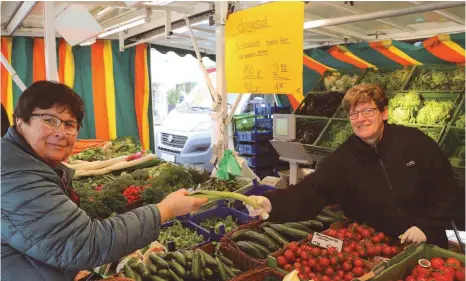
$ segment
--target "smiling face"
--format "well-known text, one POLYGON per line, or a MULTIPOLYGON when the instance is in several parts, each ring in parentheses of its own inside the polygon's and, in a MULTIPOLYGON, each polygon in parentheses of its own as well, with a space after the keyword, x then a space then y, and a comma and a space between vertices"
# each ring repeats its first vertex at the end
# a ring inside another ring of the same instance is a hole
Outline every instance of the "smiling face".
POLYGON ((65 124, 61 124, 57 129, 53 128, 49 125, 47 125, 43 118, 35 115, 38 114, 46 114, 60 119, 64 121, 77 121, 66 108, 62 106, 53 106, 52 108, 46 109, 35 108, 32 112, 33 115, 27 124, 23 119, 19 118, 16 119, 16 127, 18 132, 24 137, 26 141, 39 156, 52 166, 56 166, 62 161, 68 158, 71 154, 75 144, 77 136, 73 135, 67 134, 65 130, 65 124))
POLYGON ((386 106, 383 111, 378 110, 376 104, 372 99, 370 102, 362 103, 357 103, 349 112, 350 116, 352 113, 359 112, 356 119, 350 119, 351 124, 354 132, 361 140, 368 144, 372 145, 376 145, 380 140, 382 136, 384 127, 384 122, 388 117, 388 111, 386 106))

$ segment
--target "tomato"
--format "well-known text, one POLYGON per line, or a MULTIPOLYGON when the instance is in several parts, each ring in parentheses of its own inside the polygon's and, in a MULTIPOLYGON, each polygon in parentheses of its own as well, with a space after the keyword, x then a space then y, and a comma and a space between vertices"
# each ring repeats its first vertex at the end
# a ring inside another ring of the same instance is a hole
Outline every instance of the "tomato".
POLYGON ((363 230, 362 234, 361 232, 362 237, 367 238, 369 238, 371 236, 371 232, 367 229, 363 230))
POLYGON ((344 277, 345 275, 345 271, 341 270, 338 270, 336 273, 336 275, 340 277, 344 277))
POLYGON ((339 276, 334 276, 332 280, 335 281, 340 281, 343 279, 339 276))
POLYGON ((365 271, 364 273, 364 268, 360 266, 357 266, 352 269, 352 273, 357 277, 359 277, 363 275, 364 275, 365 271))
POLYGON ((304 251, 300 253, 300 256, 302 260, 308 261, 310 257, 310 255, 306 252, 304 251))
POLYGON ((296 261, 297 262, 301 262, 301 258, 297 258, 296 261))
POLYGON ((431 267, 436 270, 437 270, 441 267, 445 265, 445 261, 441 258, 433 257, 435 258, 432 258, 430 262, 431 262, 431 267))
POLYGON ((367 254, 369 257, 373 257, 377 255, 377 251, 376 247, 372 246, 369 246, 367 249, 367 254))
POLYGON ((425 277, 427 274, 427 276, 430 275, 431 271, 429 268, 426 268, 419 265, 417 265, 415 269, 416 273, 418 277, 421 276, 425 277))
POLYGON ((304 266, 304 272, 307 274, 311 272, 312 271, 310 267, 308 266, 304 266))
POLYGON ((353 265, 356 266, 362 267, 366 265, 365 264, 363 260, 359 258, 357 258, 353 261, 353 265))
POLYGON ((354 279, 354 275, 351 273, 347 273, 344 278, 346 281, 352 281, 354 279))
POLYGON ((338 231, 334 229, 330 229, 327 234, 329 236, 336 238, 338 233, 338 231))
POLYGON ((325 271, 324 273, 329 276, 332 276, 334 273, 334 269, 330 267, 328 267, 325 271))
POLYGON ((383 250, 383 255, 389 257, 393 256, 392 255, 392 248, 388 246, 386 247, 384 247, 383 250))
POLYGON ((295 262, 293 265, 294 268, 297 269, 302 267, 302 264, 298 262, 295 262))
POLYGON ((321 281, 331 281, 332 280, 329 276, 325 275, 321 277, 321 281))
POLYGON ((317 261, 313 258, 311 258, 308 260, 308 264, 311 268, 315 268, 317 265, 317 261))
POLYGON ((291 271, 292 269, 292 265, 291 264, 287 264, 284 266, 284 270, 287 271, 291 271))
POLYGON ((327 258, 321 258, 319 261, 319 265, 325 268, 326 266, 327 268, 330 264, 330 260, 327 258))
POLYGON ((349 272, 352 268, 352 267, 351 263, 347 262, 345 262, 341 265, 343 266, 343 269, 345 272, 349 272))
POLYGON ((375 244, 379 244, 381 242, 381 238, 380 240, 379 236, 375 235, 377 236, 373 236, 372 239, 372 240, 375 244))
POLYGON ((447 274, 439 272, 434 272, 432 275, 432 276, 435 280, 436 281, 453 281, 453 278, 447 274))
POLYGON ((360 257, 360 256, 359 252, 355 251, 356 252, 352 252, 351 255, 356 257, 360 257))
POLYGON ((339 264, 335 266, 335 270, 340 271, 338 270, 342 270, 342 266, 343 265, 339 264))
POLYGON ((314 248, 311 250, 311 254, 314 256, 320 256, 321 252, 319 248, 314 248))
POLYGON ((302 252, 303 252, 299 247, 298 250, 296 252, 296 256, 299 257, 300 257, 302 252))
POLYGON ((464 281, 465 279, 465 272, 464 268, 460 268, 462 269, 456 271, 455 276, 455 281, 464 281))
POLYGON ((375 246, 377 254, 377 255, 381 255, 383 251, 383 249, 382 245, 378 244, 380 245, 377 245, 375 246))
POLYGON ((307 280, 307 276, 305 274, 301 273, 299 273, 298 276, 299 279, 302 280, 307 280))
POLYGON ((296 252, 298 250, 299 246, 297 242, 292 242, 288 244, 288 249, 293 250, 291 251, 296 252))
POLYGON ((446 261, 446 265, 449 266, 453 267, 457 269, 460 269, 461 268, 461 264, 460 261, 455 258, 448 258, 446 261))
POLYGON ((358 234, 355 235, 355 239, 359 241, 362 240, 362 235, 358 233, 358 234))
POLYGON ((336 253, 338 254, 336 255, 338 260, 341 261, 345 259, 345 253, 341 252, 338 252, 340 253, 336 253))
POLYGON ((323 267, 318 264, 317 264, 315 268, 315 272, 319 273, 323 272, 324 268, 323 270, 323 267))
POLYGON ((367 252, 364 250, 360 250, 359 249, 358 254, 360 257, 364 257, 367 256, 367 252))
POLYGON ((414 276, 410 275, 411 276, 406 277, 405 281, 416 281, 416 280, 414 276))
POLYGON ((292 251, 288 249, 289 250, 286 250, 284 254, 285 258, 291 261, 295 260, 295 256, 293 252, 292 251))
POLYGON ((338 239, 343 240, 345 239, 345 234, 339 233, 338 232, 337 237, 338 239))
POLYGON ((279 256, 278 258, 277 256, 277 262, 282 268, 288 263, 287 259, 283 256, 279 256))
POLYGON ((382 242, 385 238, 385 234, 382 232, 378 233, 377 235, 382 242))
POLYGON ((354 239, 354 234, 351 232, 346 232, 345 237, 349 239, 354 239))
POLYGON ((350 254, 351 254, 352 250, 353 249, 349 246, 345 246, 343 249, 343 252, 350 254))
POLYGON ((328 250, 327 249, 323 249, 322 251, 321 249, 321 255, 323 256, 327 256, 328 254, 328 250))
POLYGON ((331 257, 330 260, 330 264, 333 265, 337 265, 338 263, 338 259, 335 257, 331 257))
POLYGON ((393 257, 394 256, 400 253, 401 252, 400 248, 396 246, 392 246, 391 249, 393 257))
POLYGON ((332 256, 336 254, 338 252, 336 248, 335 247, 332 247, 328 248, 328 254, 332 256))
POLYGON ((375 233, 375 229, 373 227, 369 227, 368 230, 369 230, 371 234, 375 233))

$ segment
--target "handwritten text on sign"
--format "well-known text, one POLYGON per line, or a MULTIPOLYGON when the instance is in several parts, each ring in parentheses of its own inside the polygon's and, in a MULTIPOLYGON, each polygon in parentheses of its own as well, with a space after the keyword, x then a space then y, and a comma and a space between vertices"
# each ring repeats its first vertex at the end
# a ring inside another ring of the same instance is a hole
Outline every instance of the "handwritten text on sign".
POLYGON ((326 235, 319 233, 315 232, 313 236, 311 241, 311 245, 312 244, 325 248, 335 247, 338 251, 339 252, 341 252, 343 245, 343 241, 326 235))
POLYGON ((231 93, 255 93, 274 94, 278 93, 295 94, 302 94, 302 61, 303 39, 304 3, 300 2, 275 2, 231 14, 226 23, 226 73, 227 91, 231 93))

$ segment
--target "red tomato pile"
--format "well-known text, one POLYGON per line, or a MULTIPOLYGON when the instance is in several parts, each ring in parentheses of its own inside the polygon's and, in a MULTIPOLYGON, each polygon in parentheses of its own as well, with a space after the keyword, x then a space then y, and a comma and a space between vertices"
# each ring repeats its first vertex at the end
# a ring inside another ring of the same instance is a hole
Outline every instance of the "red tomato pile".
POLYGON ((405 278, 405 281, 465 281, 465 270, 464 265, 461 264, 460 261, 455 258, 450 258, 446 259, 435 257, 430 260, 430 267, 425 267, 418 265, 414 268, 409 276, 405 278))
POLYGON ((329 229, 324 232, 323 233, 329 236, 345 241, 343 252, 348 253, 354 256, 364 258, 370 259, 376 256, 380 256, 390 258, 400 253, 400 248, 396 246, 390 246, 388 243, 390 242, 390 238, 386 236, 383 232, 376 232, 374 228, 357 223, 354 223, 349 226, 338 230, 334 229, 329 229))
POLYGON ((140 200, 141 198, 141 194, 144 190, 144 187, 138 186, 129 186, 124 190, 122 194, 126 198, 127 202, 127 206, 128 205, 140 200))
POLYGON ((301 280, 328 281, 341 281, 345 280, 350 281, 367 273, 370 269, 362 259, 343 252, 338 252, 336 248, 332 247, 328 249, 324 249, 319 247, 306 244, 299 246, 297 242, 290 242, 285 248, 285 253, 281 256, 277 257, 277 261, 280 268, 290 272, 295 269, 299 272, 298 276, 301 280))

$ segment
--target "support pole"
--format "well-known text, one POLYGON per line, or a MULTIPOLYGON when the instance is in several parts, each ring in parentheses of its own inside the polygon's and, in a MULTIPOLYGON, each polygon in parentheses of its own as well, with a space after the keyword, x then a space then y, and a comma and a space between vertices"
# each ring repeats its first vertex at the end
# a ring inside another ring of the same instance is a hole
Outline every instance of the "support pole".
POLYGON ((45 50, 46 78, 48 80, 59 81, 57 69, 56 43, 55 32, 55 14, 54 7, 55 3, 50 1, 43 1, 44 9, 44 16, 45 50))
POLYGON ((27 88, 26 87, 25 85, 17 74, 4 56, 2 52, 1 55, 0 60, 1 62, 10 74, 12 77, 12 79, 21 91, 23 91, 27 88))

